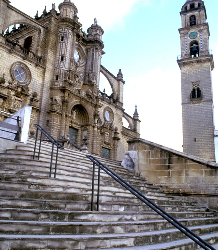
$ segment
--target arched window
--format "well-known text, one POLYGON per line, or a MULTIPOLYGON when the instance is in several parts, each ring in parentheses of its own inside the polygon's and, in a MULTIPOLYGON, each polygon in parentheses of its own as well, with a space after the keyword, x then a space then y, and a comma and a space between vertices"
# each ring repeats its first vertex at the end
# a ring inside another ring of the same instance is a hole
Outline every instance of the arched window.
POLYGON ((191 3, 193 4, 190 4, 190 9, 194 9, 195 7, 195 3, 191 3))
POLYGON ((198 57, 199 55, 199 45, 197 41, 193 41, 190 45, 190 56, 193 57, 198 57))
POLYGON ((201 89, 198 87, 194 87, 192 90, 191 95, 191 99, 195 99, 203 97, 202 96, 201 89))
POLYGON ((32 36, 27 37, 24 41, 24 49, 26 49, 29 53, 32 43, 32 36))
POLYGON ((192 26, 196 25, 196 17, 197 16, 193 15, 191 16, 190 17, 190 26, 192 26))

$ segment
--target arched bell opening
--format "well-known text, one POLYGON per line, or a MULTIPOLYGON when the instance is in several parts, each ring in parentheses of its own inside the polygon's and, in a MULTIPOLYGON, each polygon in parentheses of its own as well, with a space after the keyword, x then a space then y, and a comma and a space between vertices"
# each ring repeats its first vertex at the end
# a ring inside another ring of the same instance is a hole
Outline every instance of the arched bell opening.
POLYGON ((73 107, 71 113, 71 120, 68 132, 70 141, 74 144, 78 146, 82 146, 88 139, 89 130, 88 132, 89 120, 89 116, 87 111, 82 105, 78 104, 73 107))
POLYGON ((194 9, 195 7, 195 3, 191 3, 190 5, 190 9, 194 9))
POLYGON ((196 25, 196 16, 195 15, 191 15, 190 18, 190 26, 192 26, 196 25))
POLYGON ((190 56, 193 57, 199 57, 199 45, 197 41, 193 41, 192 43, 191 41, 190 48, 190 56))

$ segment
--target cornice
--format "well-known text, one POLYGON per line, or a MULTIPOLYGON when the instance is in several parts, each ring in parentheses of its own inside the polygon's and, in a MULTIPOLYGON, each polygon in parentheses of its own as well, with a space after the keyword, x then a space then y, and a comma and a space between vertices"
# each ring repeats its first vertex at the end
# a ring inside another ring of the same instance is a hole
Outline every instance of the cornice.
POLYGON ((207 56, 202 56, 195 58, 190 58, 192 57, 187 58, 183 58, 179 60, 177 60, 177 62, 180 68, 181 68, 188 65, 192 64, 196 64, 208 62, 211 64, 211 68, 213 71, 214 67, 213 55, 209 55, 207 56))

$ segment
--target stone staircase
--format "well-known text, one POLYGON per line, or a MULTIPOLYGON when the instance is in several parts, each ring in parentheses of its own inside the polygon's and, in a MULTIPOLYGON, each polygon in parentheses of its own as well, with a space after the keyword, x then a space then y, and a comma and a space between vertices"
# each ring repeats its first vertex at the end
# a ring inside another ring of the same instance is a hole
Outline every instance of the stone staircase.
MULTIPOLYGON (((100 211, 90 212, 91 188, 92 164, 86 157, 84 153, 67 149, 60 151, 58 163, 57 178, 49 178, 50 157, 51 145, 43 142, 40 160, 33 160, 33 144, 31 140, 27 145, 19 145, 16 150, 8 150, 0 154, 0 249, 4 250, 15 249, 96 249, 148 250, 175 249, 179 250, 194 249, 201 249, 189 239, 136 198, 108 176, 101 171, 100 206, 100 211)), ((110 168, 185 225, 208 242, 218 249, 218 216, 204 207, 200 207, 186 197, 166 195, 159 187, 149 184, 144 180, 136 176, 131 172, 121 167, 119 162, 97 158, 110 168)))

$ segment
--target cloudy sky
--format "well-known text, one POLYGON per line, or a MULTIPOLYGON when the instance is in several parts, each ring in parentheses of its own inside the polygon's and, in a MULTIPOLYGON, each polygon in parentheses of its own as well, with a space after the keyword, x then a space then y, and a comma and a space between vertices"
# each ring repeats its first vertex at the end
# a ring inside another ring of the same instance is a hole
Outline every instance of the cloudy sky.
MULTIPOLYGON (((102 65, 115 75, 117 75, 119 69, 122 69, 125 81, 124 92, 124 105, 125 111, 131 115, 134 113, 135 104, 137 105, 141 121, 141 137, 148 140, 176 149, 182 150, 181 88, 180 74, 180 70, 177 64, 177 58, 180 54, 180 39, 178 30, 181 26, 180 10, 186 0, 112 0, 108 1, 104 0, 73 0, 74 4, 77 5, 79 21, 82 23, 84 32, 93 22, 94 18, 97 18, 99 24, 105 31, 103 38, 106 53, 102 58, 102 65)), ((218 0, 205 0, 210 31, 210 48, 214 56, 215 68, 212 73, 213 81, 215 116, 215 123, 218 129, 218 65, 218 32, 218 0)), ((51 9, 52 3, 56 3, 56 10, 62 0, 31 1, 27 0, 11 0, 11 4, 32 17, 35 15, 38 9, 40 15, 45 7, 46 1, 47 11, 51 9)))

